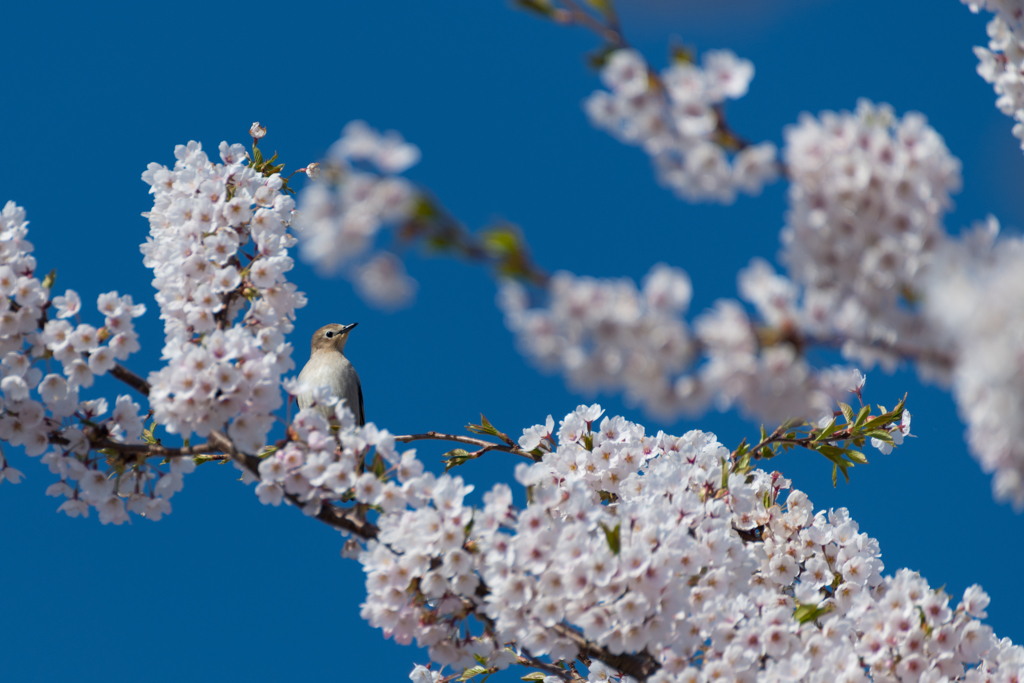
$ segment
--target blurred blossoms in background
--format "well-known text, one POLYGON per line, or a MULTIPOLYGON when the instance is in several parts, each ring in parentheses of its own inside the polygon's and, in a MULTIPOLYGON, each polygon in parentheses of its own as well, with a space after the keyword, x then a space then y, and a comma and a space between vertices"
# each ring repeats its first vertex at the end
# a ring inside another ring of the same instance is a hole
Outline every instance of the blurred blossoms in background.
POLYGON ((679 59, 659 75, 650 70, 643 56, 633 48, 612 51, 601 71, 601 78, 610 91, 596 91, 585 101, 585 110, 593 125, 606 131, 625 143, 641 146, 653 161, 659 182, 686 200, 732 203, 738 190, 755 196, 779 175, 775 145, 769 142, 751 146, 737 139, 725 126, 722 108, 725 99, 737 99, 745 95, 754 73, 753 64, 726 50, 705 52, 701 67, 689 60, 679 59), (731 161, 727 149, 736 151, 731 161))
POLYGON ((416 282, 407 275, 403 262, 388 252, 375 250, 378 234, 386 225, 400 225, 412 216, 417 207, 417 193, 411 183, 398 175, 419 162, 420 152, 416 146, 405 142, 401 135, 393 131, 382 134, 361 121, 353 121, 346 126, 340 139, 332 145, 314 181, 306 186, 299 198, 301 210, 294 223, 302 240, 301 251, 303 258, 325 274, 344 272, 355 284, 361 296, 371 304, 381 308, 394 309, 410 304, 416 292, 416 282))

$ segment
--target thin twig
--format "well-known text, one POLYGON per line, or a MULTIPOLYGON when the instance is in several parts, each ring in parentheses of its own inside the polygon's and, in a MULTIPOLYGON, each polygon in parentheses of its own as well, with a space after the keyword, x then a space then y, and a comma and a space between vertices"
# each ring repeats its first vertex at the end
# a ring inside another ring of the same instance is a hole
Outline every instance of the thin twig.
POLYGON ((466 436, 446 434, 432 431, 426 433, 396 436, 394 438, 396 442, 406 443, 425 440, 431 440, 448 441, 481 447, 481 453, 491 450, 496 450, 521 456, 536 461, 537 457, 517 446, 507 446, 484 440, 466 436))
MULTIPOLYGON (((561 0, 571 22, 589 29, 612 46, 621 48, 629 46, 617 27, 613 28, 610 21, 608 25, 600 22, 573 0, 561 0)), ((617 23, 617 16, 615 22, 617 23)))

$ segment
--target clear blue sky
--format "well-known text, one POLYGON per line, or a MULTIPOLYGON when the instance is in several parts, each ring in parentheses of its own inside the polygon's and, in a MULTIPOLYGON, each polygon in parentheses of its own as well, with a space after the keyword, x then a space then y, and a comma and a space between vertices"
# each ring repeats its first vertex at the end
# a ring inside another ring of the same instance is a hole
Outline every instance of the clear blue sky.
MULTIPOLYGON (((597 43, 582 30, 554 26, 512 10, 501 0, 310 2, 298 9, 256 0, 244 3, 5 3, 0 11, 4 35, 0 204, 10 198, 27 208, 40 271, 58 270, 57 289, 76 288, 91 311, 101 291, 130 292, 151 309, 138 323, 144 349, 128 363, 142 375, 157 367, 163 329, 137 245, 146 237, 149 196, 139 177, 148 162, 173 163, 173 145, 195 139, 211 150, 221 141, 243 142, 254 119, 270 127, 263 148, 279 150, 291 170, 319 157, 351 118, 399 131, 422 148, 424 161, 410 173, 471 227, 501 216, 521 225, 541 266, 597 276, 640 276, 661 259, 686 269, 694 280, 696 312, 736 292, 735 273, 754 256, 775 257, 785 203, 782 183, 733 207, 689 206, 657 187, 645 156, 588 127, 579 102, 599 84, 581 56, 597 43)), ((229 467, 206 465, 188 477, 165 520, 111 527, 54 514, 59 501, 42 494, 53 478, 43 465, 10 453, 26 480, 0 486, 0 679, 7 681, 270 681, 339 677, 400 681, 426 653, 386 643, 358 617, 363 577, 356 563, 339 558, 339 535, 290 509, 262 507, 229 467)), ((952 232, 992 211, 1007 226, 1024 226, 1023 157, 989 86, 976 76, 971 46, 984 43, 984 22, 955 0, 722 0, 634 0, 624 12, 625 32, 655 65, 663 65, 670 35, 701 50, 728 47, 756 64, 750 95, 729 107, 730 121, 750 140, 776 140, 801 111, 851 108, 861 96, 924 112, 964 164, 965 187, 947 224, 952 232)), ((408 267, 421 286, 415 307, 389 316, 367 309, 343 280, 321 282, 301 264, 292 275, 309 297, 293 339, 301 365, 312 330, 328 322, 361 322, 346 350, 363 378, 367 418, 397 433, 431 429, 457 431, 481 412, 511 432, 569 411, 584 400, 524 364, 493 305, 494 286, 481 269, 413 256, 408 267)), ((834 491, 824 459, 794 452, 775 462, 819 507, 848 506, 863 530, 880 539, 887 572, 908 565, 958 598, 966 586, 978 581, 992 596, 989 621, 999 634, 1024 643, 1024 596, 1013 568, 1023 561, 1024 518, 991 501, 989 479, 968 456, 951 398, 905 371, 893 377, 870 373, 867 397, 890 406, 907 390, 918 438, 888 457, 878 455, 834 491)), ((623 406, 615 396, 598 398, 610 411, 677 433, 702 427, 732 446, 758 429, 728 413, 665 426, 623 406)), ((511 475, 513 464, 498 455, 461 469, 479 490, 511 475)), ((422 449, 435 466, 441 449, 422 449)))

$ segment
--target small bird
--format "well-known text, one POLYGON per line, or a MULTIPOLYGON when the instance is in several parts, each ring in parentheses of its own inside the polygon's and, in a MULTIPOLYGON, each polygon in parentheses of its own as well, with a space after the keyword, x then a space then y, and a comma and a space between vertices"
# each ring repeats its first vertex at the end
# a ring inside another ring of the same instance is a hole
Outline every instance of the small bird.
MULTIPOLYGON (((328 324, 316 331, 312 338, 310 359, 300 373, 299 380, 312 388, 327 387, 332 395, 345 400, 347 407, 353 412, 359 426, 365 425, 364 407, 360 381, 357 372, 343 353, 349 334, 358 323, 353 323, 348 325, 328 324)), ((312 390, 298 394, 298 405, 303 409, 312 405, 314 401, 312 390)), ((331 407, 320 405, 315 409, 329 420, 335 415, 331 407)))

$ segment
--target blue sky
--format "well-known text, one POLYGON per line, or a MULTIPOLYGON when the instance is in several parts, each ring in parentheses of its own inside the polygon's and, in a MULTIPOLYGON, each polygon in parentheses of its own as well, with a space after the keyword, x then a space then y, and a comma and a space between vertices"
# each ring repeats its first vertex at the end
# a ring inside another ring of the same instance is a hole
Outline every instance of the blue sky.
MULTIPOLYGON (((502 0, 378 0, 374 2, 310 2, 286 11, 280 3, 6 3, 0 10, 5 33, 0 198, 26 206, 40 271, 58 270, 57 289, 75 288, 92 311, 101 291, 131 292, 151 310, 137 322, 144 349, 127 363, 142 375, 158 367, 163 330, 137 245, 146 237, 147 188, 138 178, 148 162, 173 163, 173 145, 196 139, 212 150, 222 140, 243 143, 254 119, 270 127, 263 148, 279 151, 291 170, 319 158, 351 118, 398 130, 422 148, 424 160, 410 172, 472 228, 502 217, 521 225, 541 267, 597 276, 641 277, 659 260, 687 269, 695 285, 695 312, 736 293, 735 273, 754 256, 775 257, 785 204, 783 183, 731 207, 686 205, 656 185, 645 156, 588 127, 579 102, 599 84, 582 57, 598 43, 583 30, 555 26, 511 10, 502 0)), ((356 563, 339 558, 340 536, 292 510, 262 507, 230 468, 207 464, 188 477, 165 520, 111 527, 54 514, 59 501, 42 495, 52 477, 43 465, 12 453, 13 464, 27 474, 21 485, 1 485, 0 672, 10 681, 271 681, 335 675, 401 680, 425 653, 387 643, 358 617, 363 577, 356 563)), ((985 18, 972 15, 956 0, 730 0, 634 0, 622 13, 627 34, 655 65, 663 65, 670 36, 701 50, 728 47, 754 62, 757 72, 748 97, 730 105, 729 120, 747 139, 781 141, 783 128, 804 111, 851 108, 860 96, 925 113, 964 165, 964 188, 946 225, 954 232, 991 211, 1010 227, 1024 225, 1023 157, 990 88, 975 73, 971 46, 985 42, 985 18)), ((310 297, 293 337, 297 364, 305 363, 310 333, 327 322, 361 322, 346 350, 362 376, 368 418, 395 432, 456 431, 483 412, 499 427, 514 432, 593 399, 567 393, 559 379, 538 374, 519 357, 493 303, 494 286, 482 269, 413 254, 407 266, 421 286, 415 307, 389 316, 366 308, 344 280, 321 281, 303 264, 291 276, 310 297)), ((1024 643, 1024 595, 1009 568, 1021 564, 1024 518, 991 501, 989 479, 969 457, 951 397, 904 372, 868 375, 867 398, 890 406, 907 390, 917 440, 853 473, 852 483, 832 489, 828 464, 816 455, 794 452, 775 462, 819 507, 848 506, 863 530, 880 540, 887 571, 909 566, 958 598, 969 584, 980 582, 993 598, 988 618, 998 634, 1024 643)), ((732 446, 758 429, 729 413, 662 425, 603 395, 608 410, 677 433, 701 427, 732 446)), ((509 480, 514 463, 495 455, 460 470, 481 492, 496 480, 509 480)), ((419 449, 435 467, 443 447, 419 449)))

